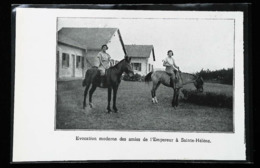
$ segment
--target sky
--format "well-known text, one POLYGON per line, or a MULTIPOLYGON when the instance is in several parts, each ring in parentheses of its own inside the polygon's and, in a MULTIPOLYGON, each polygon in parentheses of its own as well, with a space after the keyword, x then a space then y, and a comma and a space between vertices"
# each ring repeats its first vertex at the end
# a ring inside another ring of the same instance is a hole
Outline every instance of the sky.
POLYGON ((181 71, 192 73, 200 71, 201 69, 208 70, 206 69, 213 70, 232 68, 234 60, 234 20, 216 19, 160 19, 153 18, 147 19, 108 19, 100 18, 102 19, 84 18, 58 18, 58 30, 63 27, 94 27, 115 28, 119 28, 124 44, 149 45, 153 45, 155 53, 156 61, 154 62, 154 66, 157 70, 163 68, 162 61, 167 55, 167 50, 173 50, 175 62, 179 66, 181 71))

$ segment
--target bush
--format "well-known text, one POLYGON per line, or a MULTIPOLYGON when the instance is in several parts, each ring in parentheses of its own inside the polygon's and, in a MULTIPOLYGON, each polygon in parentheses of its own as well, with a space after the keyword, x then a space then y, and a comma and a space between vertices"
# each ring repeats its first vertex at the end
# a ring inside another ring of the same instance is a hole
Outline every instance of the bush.
POLYGON ((131 77, 128 75, 127 74, 123 76, 123 80, 128 81, 144 81, 145 76, 141 76, 141 75, 137 73, 135 74, 131 77))
POLYGON ((188 102, 200 105, 204 105, 218 107, 223 107, 232 109, 233 107, 233 98, 232 96, 228 96, 224 94, 219 94, 211 92, 200 92, 192 90, 189 90, 183 89, 182 92, 184 96, 184 100, 188 102))

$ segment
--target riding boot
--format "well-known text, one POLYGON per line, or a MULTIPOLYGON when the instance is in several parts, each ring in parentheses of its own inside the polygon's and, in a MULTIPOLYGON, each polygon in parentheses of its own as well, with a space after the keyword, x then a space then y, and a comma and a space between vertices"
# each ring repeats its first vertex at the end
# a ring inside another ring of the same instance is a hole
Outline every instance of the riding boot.
POLYGON ((100 87, 105 87, 105 76, 101 76, 100 79, 100 87))
POLYGON ((104 83, 103 80, 103 76, 101 76, 100 79, 100 87, 103 87, 104 83))
POLYGON ((175 88, 179 88, 179 81, 177 75, 175 78, 175 88))
POLYGON ((180 77, 179 74, 180 76, 179 72, 177 75, 176 73, 176 88, 181 88, 182 86, 182 82, 180 77))
POLYGON ((175 88, 174 86, 175 89, 180 87, 179 84, 179 80, 178 75, 176 70, 174 70, 175 78, 174 82, 175 88))
POLYGON ((176 86, 176 79, 177 78, 173 77, 173 74, 170 79, 170 84, 175 90, 176 86))
POLYGON ((176 69, 175 71, 174 69, 175 78, 176 82, 178 80, 177 73, 176 69))

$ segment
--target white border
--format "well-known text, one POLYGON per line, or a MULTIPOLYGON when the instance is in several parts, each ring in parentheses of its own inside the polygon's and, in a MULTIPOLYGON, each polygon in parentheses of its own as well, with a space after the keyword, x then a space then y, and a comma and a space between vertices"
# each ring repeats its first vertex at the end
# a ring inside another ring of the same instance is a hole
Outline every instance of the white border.
POLYGON ((243 12, 207 12, 187 11, 183 12, 179 11, 144 11, 104 10, 62 9, 36 9, 16 8, 16 35, 15 66, 15 86, 14 109, 13 152, 13 162, 34 161, 64 161, 105 160, 246 160, 245 151, 244 105, 243 44, 243 12), (235 31, 235 59, 234 114, 235 134, 211 133, 188 133, 166 132, 138 132, 98 131, 54 131, 55 96, 56 64, 56 21, 57 17, 119 17, 144 18, 170 18, 171 15, 175 18, 226 18, 235 19, 236 28, 235 31), (210 139, 212 143, 172 143, 138 142, 109 142, 89 141, 76 141, 75 136, 112 137, 137 137, 142 139, 144 137, 171 138, 199 138, 210 139))

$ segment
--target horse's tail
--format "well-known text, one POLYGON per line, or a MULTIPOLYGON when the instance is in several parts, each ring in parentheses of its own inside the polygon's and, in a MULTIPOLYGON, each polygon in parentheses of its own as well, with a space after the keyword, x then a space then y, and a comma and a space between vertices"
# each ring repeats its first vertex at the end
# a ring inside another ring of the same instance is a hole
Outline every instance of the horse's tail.
POLYGON ((152 81, 151 76, 153 72, 148 73, 145 77, 145 82, 147 83, 151 81, 151 79, 152 81))

